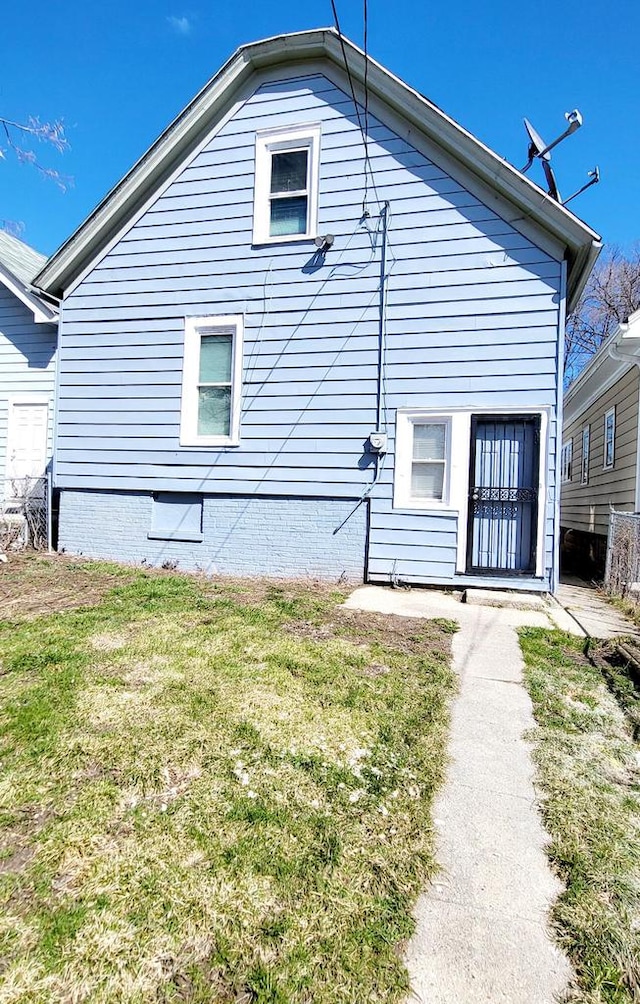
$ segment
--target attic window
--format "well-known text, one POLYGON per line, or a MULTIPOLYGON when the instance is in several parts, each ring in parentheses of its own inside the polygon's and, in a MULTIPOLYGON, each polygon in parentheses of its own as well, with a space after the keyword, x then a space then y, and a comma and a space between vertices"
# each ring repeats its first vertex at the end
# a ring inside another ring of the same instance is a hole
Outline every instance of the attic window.
POLYGON ((317 229, 318 181, 320 126, 303 126, 284 131, 258 133, 256 137, 256 160, 253 243, 258 244, 288 241, 315 237, 317 229))

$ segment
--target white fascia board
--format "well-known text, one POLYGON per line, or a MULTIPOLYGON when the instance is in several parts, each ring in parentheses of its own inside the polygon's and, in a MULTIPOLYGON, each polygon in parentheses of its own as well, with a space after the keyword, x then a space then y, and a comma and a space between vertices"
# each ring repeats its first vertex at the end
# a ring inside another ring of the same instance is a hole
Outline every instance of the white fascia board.
MULTIPOLYGON (((253 73, 268 66, 325 58, 342 69, 344 63, 340 38, 334 29, 317 29, 310 31, 275 37, 241 47, 200 92, 44 267, 33 282, 45 291, 60 296, 72 280, 148 196, 149 189, 161 183, 179 159, 187 154, 204 130, 214 126, 216 118, 234 98, 236 90, 253 73)), ((601 249, 599 236, 511 165, 501 158, 420 94, 369 57, 368 62, 368 88, 434 141, 565 245, 569 262, 568 309, 572 308, 601 249)), ((362 86, 366 59, 364 52, 344 38, 352 79, 362 86)))
POLYGON ((45 302, 4 266, 0 265, 0 282, 31 311, 36 323, 56 323, 58 314, 57 310, 45 302))

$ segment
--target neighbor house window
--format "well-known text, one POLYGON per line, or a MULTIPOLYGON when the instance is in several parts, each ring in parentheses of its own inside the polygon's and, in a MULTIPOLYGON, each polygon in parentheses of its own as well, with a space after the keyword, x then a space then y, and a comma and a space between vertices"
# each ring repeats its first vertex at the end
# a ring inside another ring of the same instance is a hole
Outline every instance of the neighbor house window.
POLYGON ((615 407, 606 412, 604 419, 604 469, 610 469, 614 466, 615 454, 615 407))
POLYGON ((571 482, 572 477, 573 445, 572 438, 562 445, 561 456, 561 483, 571 482))
POLYGON ((440 507, 449 503, 451 440, 451 416, 398 412, 396 432, 396 468, 394 505, 415 508, 440 507))
POLYGON ((185 330, 180 445, 238 445, 239 439, 240 397, 242 370, 242 346, 243 324, 240 316, 186 318, 185 330))
POLYGON ((253 243, 265 243, 315 237, 317 229, 318 177, 320 142, 320 126, 303 126, 284 131, 259 133, 256 137, 254 221, 253 243))
POLYGON ((582 455, 581 478, 581 484, 584 485, 588 484, 589 476, 590 444, 590 426, 585 426, 582 431, 582 455))

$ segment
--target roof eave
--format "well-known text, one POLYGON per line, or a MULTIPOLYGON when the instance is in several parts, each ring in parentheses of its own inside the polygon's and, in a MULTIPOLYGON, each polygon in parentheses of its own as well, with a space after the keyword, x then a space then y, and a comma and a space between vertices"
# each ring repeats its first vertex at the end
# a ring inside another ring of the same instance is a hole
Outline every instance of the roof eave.
MULTIPOLYGON (((85 263, 102 249, 143 202, 152 188, 166 178, 202 135, 203 122, 209 124, 230 105, 237 90, 256 71, 285 62, 327 58, 342 69, 344 64, 340 39, 335 30, 330 28, 277 36, 242 46, 223 66, 45 265, 34 280, 34 284, 46 292, 58 297, 80 272, 85 263)), ((601 247, 599 236, 522 174, 465 130, 427 99, 369 57, 368 87, 412 123, 533 219, 566 247, 568 263, 568 309, 574 306, 601 247)), ((344 38, 352 78, 359 86, 364 82, 365 52, 344 38)))
POLYGON ((36 323, 56 323, 58 316, 57 309, 43 300, 38 294, 26 285, 6 267, 0 264, 0 282, 31 311, 36 323))

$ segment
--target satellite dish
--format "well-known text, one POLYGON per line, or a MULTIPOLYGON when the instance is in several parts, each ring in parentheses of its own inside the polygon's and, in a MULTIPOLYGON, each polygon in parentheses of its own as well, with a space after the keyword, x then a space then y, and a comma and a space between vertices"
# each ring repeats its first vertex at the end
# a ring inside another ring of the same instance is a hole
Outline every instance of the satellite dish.
POLYGON ((527 165, 522 169, 523 173, 529 168, 536 157, 540 158, 548 162, 551 158, 547 148, 547 145, 534 128, 528 119, 524 118, 524 123, 525 129, 529 137, 530 143, 528 154, 529 160, 527 165))
MULTIPOLYGON (((527 172, 536 158, 541 161, 547 184, 549 195, 556 201, 563 205, 554 174, 550 164, 551 158, 551 150, 582 126, 583 121, 581 113, 576 109, 564 114, 568 124, 566 129, 551 144, 546 144, 529 121, 525 117, 524 122, 525 129, 529 138, 528 161, 522 169, 522 173, 527 172)), ((591 184, 597 183, 599 176, 597 169, 589 175, 594 179, 571 197, 573 198, 591 184)))

